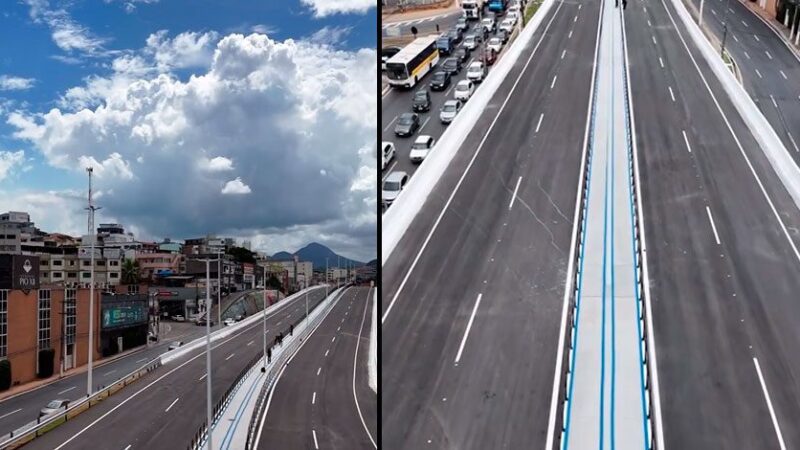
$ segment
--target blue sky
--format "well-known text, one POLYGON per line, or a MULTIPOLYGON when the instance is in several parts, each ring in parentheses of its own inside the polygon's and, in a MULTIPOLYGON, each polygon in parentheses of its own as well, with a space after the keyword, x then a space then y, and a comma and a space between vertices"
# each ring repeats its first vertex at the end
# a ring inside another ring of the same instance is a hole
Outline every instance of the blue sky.
MULTIPOLYGON (((147 204, 135 198, 123 198, 122 192, 145 192, 145 186, 160 182, 148 174, 162 167, 148 164, 152 161, 190 166, 187 172, 197 171, 194 179, 216 186, 221 204, 235 203, 246 197, 267 194, 257 186, 256 173, 246 170, 262 161, 269 166, 274 156, 265 146, 272 136, 281 136, 299 156, 318 150, 305 149, 303 130, 286 130, 279 118, 249 102, 253 95, 242 95, 239 103, 220 101, 218 118, 202 110, 204 123, 213 122, 214 136, 202 136, 202 129, 191 125, 201 112, 188 106, 195 100, 192 94, 246 83, 268 105, 289 93, 299 105, 296 114, 310 120, 329 120, 333 131, 343 132, 337 121, 353 120, 352 141, 339 160, 331 161, 342 181, 336 201, 365 210, 364 200, 347 197, 372 182, 363 169, 369 158, 366 138, 371 126, 361 122, 339 96, 365 83, 363 71, 370 70, 369 52, 377 48, 376 3, 363 0, 291 0, 287 1, 213 0, 0 0, 0 61, 0 195, 0 209, 19 209, 21 197, 51 206, 33 205, 31 218, 49 231, 76 233, 82 220, 69 220, 47 211, 61 200, 69 211, 77 211, 77 204, 70 204, 85 191, 86 180, 80 165, 98 164, 98 189, 109 198, 107 218, 124 221, 145 238, 182 238, 203 231, 249 238, 268 252, 280 242, 293 246, 314 235, 329 239, 328 245, 342 240, 342 249, 366 258, 376 254, 366 226, 348 227, 332 210, 325 214, 305 214, 279 204, 266 206, 269 215, 254 215, 239 222, 204 220, 173 226, 189 214, 206 217, 199 203, 190 211, 182 210, 174 222, 157 222, 148 217, 147 204), (263 146, 253 140, 203 145, 230 131, 234 141, 241 136, 241 123, 226 121, 236 111, 250 111, 243 121, 256 120, 254 128, 275 127, 280 132, 264 136, 263 146), (270 77, 294 66, 297 80, 274 81, 270 77), (325 91, 310 92, 302 86, 328 85, 325 91), (144 83, 150 88, 146 94, 132 88, 144 83), (219 62, 213 57, 218 45, 224 47, 219 62), (183 142, 196 142, 196 148, 186 149, 183 142), (228 38, 235 33, 243 34, 245 39, 228 38), (314 104, 323 105, 309 117, 314 104), (314 74, 314 67, 321 64, 320 74, 314 74)), ((183 189, 172 179, 162 189, 183 189)), ((158 210, 169 217, 171 209, 158 210)))

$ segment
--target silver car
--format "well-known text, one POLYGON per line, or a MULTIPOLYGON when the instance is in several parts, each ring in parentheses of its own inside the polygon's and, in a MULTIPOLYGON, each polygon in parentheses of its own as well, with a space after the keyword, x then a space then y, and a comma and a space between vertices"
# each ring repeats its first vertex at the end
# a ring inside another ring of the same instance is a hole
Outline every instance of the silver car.
POLYGON ((58 399, 50 402, 43 408, 40 410, 39 415, 40 418, 63 411, 67 410, 70 400, 64 399, 58 399))
POLYGON ((460 110, 462 105, 460 100, 449 100, 444 103, 441 109, 440 114, 440 119, 442 123, 448 124, 453 121, 456 116, 460 110))
POLYGON ((382 195, 382 200, 386 207, 390 206, 397 198, 408 181, 408 174, 403 171, 397 171, 389 174, 383 182, 382 195))

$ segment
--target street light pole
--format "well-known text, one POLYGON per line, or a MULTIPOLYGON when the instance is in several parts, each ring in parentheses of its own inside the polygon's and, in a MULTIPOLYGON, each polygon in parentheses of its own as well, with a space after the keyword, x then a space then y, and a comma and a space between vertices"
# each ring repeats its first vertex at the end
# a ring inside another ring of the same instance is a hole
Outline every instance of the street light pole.
POLYGON ((207 383, 207 446, 208 450, 212 450, 212 404, 211 365, 210 324, 210 312, 208 308, 210 301, 210 265, 211 259, 206 259, 206 301, 205 305, 206 313, 206 366, 207 372, 206 377, 207 383))
POLYGON ((221 326, 221 269, 221 265, 222 253, 218 253, 218 310, 218 326, 221 326))
POLYGON ((92 370, 94 343, 94 328, 93 324, 94 316, 94 294, 95 250, 95 244, 96 236, 94 232, 94 212, 100 208, 93 205, 92 200, 92 181, 93 167, 86 168, 89 175, 89 182, 88 205, 89 216, 88 223, 90 243, 90 291, 89 314, 88 356, 87 385, 87 397, 91 395, 93 391, 92 386, 92 378, 93 374, 92 370))
POLYGON ((326 278, 326 283, 325 281, 326 287, 326 299, 328 295, 329 271, 328 273, 328 257, 326 257, 326 272, 325 270, 326 278))
POLYGON ((267 362, 267 352, 266 321, 267 313, 266 315, 267 303, 267 296, 266 275, 267 277, 266 265, 263 269, 264 273, 263 290, 263 311, 262 315, 263 319, 263 354, 264 362, 263 371, 266 372, 267 362))

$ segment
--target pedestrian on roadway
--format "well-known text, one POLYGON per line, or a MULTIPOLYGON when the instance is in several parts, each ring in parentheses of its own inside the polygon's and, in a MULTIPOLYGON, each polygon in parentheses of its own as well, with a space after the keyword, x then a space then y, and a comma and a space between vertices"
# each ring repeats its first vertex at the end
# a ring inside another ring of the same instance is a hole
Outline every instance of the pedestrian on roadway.
POLYGON ((267 348, 267 362, 270 363, 271 361, 272 352, 270 347, 268 350, 267 348))
POLYGON ((290 328, 289 331, 290 337, 293 333, 293 328, 294 328, 293 324, 290 324, 290 328))

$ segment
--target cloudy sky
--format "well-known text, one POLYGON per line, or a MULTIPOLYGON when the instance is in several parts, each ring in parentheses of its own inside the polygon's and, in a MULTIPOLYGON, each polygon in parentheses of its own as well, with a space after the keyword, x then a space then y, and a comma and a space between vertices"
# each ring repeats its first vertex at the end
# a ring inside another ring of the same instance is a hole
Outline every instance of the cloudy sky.
POLYGON ((251 240, 255 249, 271 253, 280 250, 295 251, 310 241, 318 241, 347 256, 366 261, 376 257, 376 131, 377 115, 376 0, 0 0, 0 147, 0 210, 29 211, 36 225, 47 231, 80 235, 86 233, 86 167, 93 167, 99 210, 96 223, 118 221, 142 239, 183 238, 214 234, 251 240))

